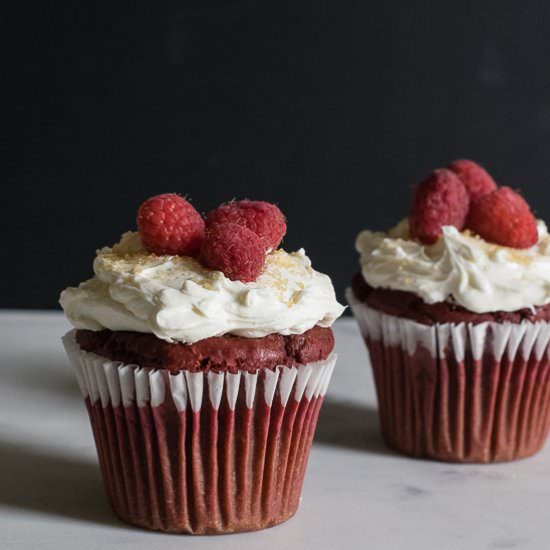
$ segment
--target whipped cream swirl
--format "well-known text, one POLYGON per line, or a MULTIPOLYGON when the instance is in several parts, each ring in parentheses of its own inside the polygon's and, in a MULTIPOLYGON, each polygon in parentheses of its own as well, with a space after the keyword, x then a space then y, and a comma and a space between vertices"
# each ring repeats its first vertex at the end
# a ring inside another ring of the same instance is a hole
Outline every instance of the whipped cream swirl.
POLYGON ((192 343, 209 337, 230 334, 248 337, 262 337, 272 333, 287 335, 303 333, 316 325, 328 327, 342 314, 344 307, 337 302, 330 278, 312 269, 310 261, 303 250, 291 253, 280 250, 268 253, 264 270, 255 282, 247 283, 230 280, 220 272, 207 269, 191 258, 179 256, 161 256, 147 253, 142 246, 139 234, 131 232, 125 234, 117 245, 99 250, 94 262, 94 277, 75 288, 69 288, 62 292, 60 302, 69 321, 77 328, 93 330, 109 329, 153 333, 159 338, 171 342, 192 343))
POLYGON ((356 241, 356 248, 360 255, 362 274, 366 282, 371 286, 413 292, 428 303, 448 301, 456 303, 475 313, 518 310, 550 303, 550 237, 543 221, 537 224, 539 237, 537 244, 528 249, 514 249, 490 243, 467 231, 459 232, 455 227, 445 226, 441 237, 433 245, 424 245, 410 238, 408 220, 403 220, 399 225, 388 233, 364 231, 359 234, 356 241))

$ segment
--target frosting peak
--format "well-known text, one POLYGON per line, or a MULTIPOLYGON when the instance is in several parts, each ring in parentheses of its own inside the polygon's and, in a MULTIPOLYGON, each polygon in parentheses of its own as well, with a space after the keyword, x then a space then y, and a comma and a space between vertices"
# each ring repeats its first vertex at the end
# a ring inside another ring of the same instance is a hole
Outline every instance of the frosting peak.
POLYGON ((445 226, 441 237, 432 245, 425 245, 409 238, 408 220, 404 220, 395 228, 387 233, 364 231, 358 235, 356 243, 364 279, 370 286, 413 292, 429 303, 452 301, 476 313, 499 311, 512 311, 550 303, 550 237, 543 221, 538 222, 538 243, 529 249, 515 249, 489 243, 467 231, 459 232, 455 227, 445 226))
POLYGON ((334 290, 329 277, 312 269, 310 261, 302 249, 291 254, 279 249, 268 254, 263 272, 256 281, 249 283, 230 280, 220 272, 207 269, 192 258, 183 256, 163 256, 151 254, 144 250, 138 233, 124 233, 120 242, 112 247, 99 250, 94 262, 94 277, 75 288, 69 288, 62 292, 60 302, 69 320, 75 327, 92 330, 111 329, 153 333, 162 340, 192 343, 209 337, 230 334, 248 337, 262 337, 272 333, 287 335, 303 333, 316 325, 329 326, 341 315, 344 309, 336 300, 334 290))

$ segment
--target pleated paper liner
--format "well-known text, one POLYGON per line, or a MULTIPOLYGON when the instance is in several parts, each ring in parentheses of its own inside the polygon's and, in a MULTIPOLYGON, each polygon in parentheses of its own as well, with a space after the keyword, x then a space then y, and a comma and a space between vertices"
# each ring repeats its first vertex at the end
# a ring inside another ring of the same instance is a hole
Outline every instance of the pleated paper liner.
POLYGON ((482 463, 509 461, 532 455, 541 449, 547 437, 550 425, 550 323, 543 322, 458 324, 448 323, 429 326, 376 311, 355 298, 352 291, 348 290, 347 297, 367 345, 374 374, 383 436, 390 447, 405 454, 445 461, 482 463))
POLYGON ((145 528, 175 533, 210 534, 257 530, 281 523, 294 515, 298 507, 305 470, 319 412, 336 360, 334 353, 328 360, 292 368, 261 369, 256 373, 199 373, 181 372, 177 374, 109 361, 97 355, 80 351, 72 331, 64 337, 64 345, 72 363, 89 413, 106 493, 115 512, 122 520, 145 528))

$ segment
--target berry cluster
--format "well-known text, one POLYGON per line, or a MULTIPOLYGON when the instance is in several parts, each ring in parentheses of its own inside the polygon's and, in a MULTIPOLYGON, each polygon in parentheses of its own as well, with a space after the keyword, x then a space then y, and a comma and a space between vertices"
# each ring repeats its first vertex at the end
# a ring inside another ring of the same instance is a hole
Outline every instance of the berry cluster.
POLYGON ((221 271, 230 279, 246 282, 254 281, 262 271, 267 253, 277 248, 286 232, 286 224, 284 216, 277 206, 266 202, 245 200, 230 202, 222 205, 208 213, 205 220, 201 215, 187 200, 176 194, 161 194, 148 199, 140 206, 137 217, 137 227, 146 250, 156 254, 181 255, 193 257, 209 268, 221 271))
POLYGON ((514 248, 528 248, 536 244, 538 237, 536 220, 525 200, 509 187, 498 187, 494 180, 481 166, 470 160, 458 160, 451 163, 448 168, 434 170, 426 179, 416 186, 409 219, 411 235, 426 244, 433 244, 442 233, 442 226, 451 225, 460 230, 468 229, 476 233, 487 241, 514 248))

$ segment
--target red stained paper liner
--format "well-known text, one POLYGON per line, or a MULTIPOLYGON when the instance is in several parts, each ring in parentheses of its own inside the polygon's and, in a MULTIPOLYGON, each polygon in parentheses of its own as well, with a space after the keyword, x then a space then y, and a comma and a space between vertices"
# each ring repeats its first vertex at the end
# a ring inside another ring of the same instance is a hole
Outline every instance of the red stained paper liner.
POLYGON ((181 372, 177 374, 109 361, 97 355, 79 350, 72 330, 64 338, 64 345, 75 370, 90 418, 106 493, 115 512, 122 520, 149 529, 176 533, 211 534, 257 530, 281 523, 294 515, 298 507, 305 470, 319 412, 336 360, 335 354, 324 361, 291 368, 264 369, 254 373, 199 373, 181 372))
POLYGON ((348 289, 347 297, 367 345, 374 374, 383 436, 390 447, 405 454, 445 461, 482 463, 508 461, 530 456, 540 450, 546 440, 550 425, 550 322, 495 323, 486 322, 475 325, 469 323, 425 325, 374 310, 355 298, 352 291, 348 289))

